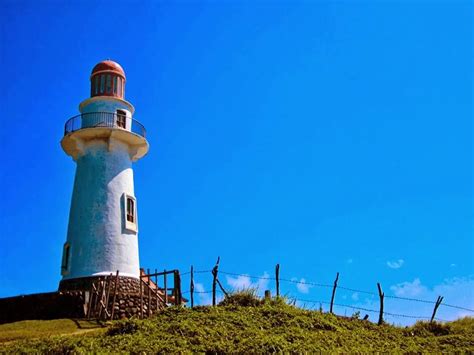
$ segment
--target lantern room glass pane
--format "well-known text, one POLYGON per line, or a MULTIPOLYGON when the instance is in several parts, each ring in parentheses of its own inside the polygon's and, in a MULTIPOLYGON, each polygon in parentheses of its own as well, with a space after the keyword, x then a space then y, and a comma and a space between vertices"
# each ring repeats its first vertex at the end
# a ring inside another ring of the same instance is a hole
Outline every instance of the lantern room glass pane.
POLYGON ((106 79, 106 93, 109 94, 112 92, 112 86, 111 75, 109 74, 107 74, 106 79))
POLYGON ((118 81, 117 82, 118 86, 117 91, 118 95, 121 96, 121 90, 122 86, 121 83, 122 85, 121 79, 122 78, 118 77, 118 81))
POLYGON ((105 83, 105 75, 101 75, 100 78, 100 92, 101 94, 104 93, 105 83))
POLYGON ((94 85, 94 94, 97 95, 99 90, 99 77, 97 76, 95 76, 94 81, 95 82, 94 85))
POLYGON ((117 76, 114 76, 113 79, 113 93, 116 94, 117 92, 117 76))

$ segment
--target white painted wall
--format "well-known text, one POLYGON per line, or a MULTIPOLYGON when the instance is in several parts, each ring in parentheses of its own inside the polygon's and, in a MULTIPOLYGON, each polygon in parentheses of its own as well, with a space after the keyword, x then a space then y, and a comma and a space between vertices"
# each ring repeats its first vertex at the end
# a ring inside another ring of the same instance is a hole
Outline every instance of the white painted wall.
MULTIPOLYGON (((125 228, 125 205, 123 199, 125 194, 135 197, 132 165, 130 147, 124 142, 110 137, 84 141, 80 154, 76 159, 77 164, 72 198, 66 242, 70 247, 68 267, 62 271, 63 280, 83 277, 113 274, 118 270, 122 276, 139 278, 139 258, 137 232, 125 228)), ((124 109, 132 117, 128 106, 116 101, 100 101, 94 100, 82 108, 82 112, 114 112, 118 109, 124 109)))

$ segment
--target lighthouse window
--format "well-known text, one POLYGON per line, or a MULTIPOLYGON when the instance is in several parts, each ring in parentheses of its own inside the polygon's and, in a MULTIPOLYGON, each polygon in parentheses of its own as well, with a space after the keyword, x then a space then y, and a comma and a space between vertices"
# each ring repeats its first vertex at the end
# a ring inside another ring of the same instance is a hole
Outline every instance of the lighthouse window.
POLYGON ((100 92, 101 94, 104 93, 105 79, 105 75, 101 75, 100 78, 100 92))
POLYGON ((126 112, 121 110, 117 110, 117 126, 122 128, 126 128, 126 112))
POLYGON ((114 76, 113 79, 113 93, 116 94, 117 92, 117 76, 114 76))
POLYGON ((127 197, 127 221, 133 223, 135 223, 135 202, 131 197, 127 197))
POLYGON ((127 230, 133 232, 138 232, 137 217, 137 210, 136 199, 132 196, 124 193, 121 200, 122 204, 123 222, 123 227, 127 230))
POLYGON ((66 274, 69 268, 70 254, 70 245, 69 243, 65 243, 63 249, 63 257, 61 269, 63 275, 66 274))
POLYGON ((112 91, 112 86, 111 75, 109 74, 107 74, 106 81, 106 93, 110 94, 112 91))

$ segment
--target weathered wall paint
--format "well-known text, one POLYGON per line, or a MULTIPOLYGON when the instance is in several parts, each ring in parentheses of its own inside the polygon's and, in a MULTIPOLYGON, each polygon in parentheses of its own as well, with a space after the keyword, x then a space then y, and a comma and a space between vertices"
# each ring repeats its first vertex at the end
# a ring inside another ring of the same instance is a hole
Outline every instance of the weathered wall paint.
MULTIPOLYGON (((121 275, 135 278, 139 278, 139 258, 137 232, 126 228, 124 195, 135 197, 131 156, 134 156, 133 147, 128 145, 125 141, 116 139, 113 135, 109 137, 104 136, 91 140, 82 140, 79 133, 73 133, 80 142, 81 149, 79 154, 75 160, 77 165, 70 211, 66 245, 69 244, 69 255, 66 269, 62 270, 63 280, 102 275, 107 275, 119 271, 121 275)), ((126 130, 130 130, 131 120, 134 108, 126 101, 104 97, 96 97, 85 101, 80 106, 81 113, 104 112, 116 113, 117 109, 125 111, 127 118, 126 130)), ((138 227, 138 218, 136 222, 138 227)))
POLYGON ((62 279, 112 274, 119 270, 121 275, 139 278, 139 262, 137 233, 125 229, 123 196, 126 194, 134 196, 133 172, 128 147, 125 143, 111 139, 109 142, 98 140, 87 142, 84 150, 84 154, 78 158, 71 206, 67 238, 67 242, 70 246, 70 253, 68 270, 62 279))

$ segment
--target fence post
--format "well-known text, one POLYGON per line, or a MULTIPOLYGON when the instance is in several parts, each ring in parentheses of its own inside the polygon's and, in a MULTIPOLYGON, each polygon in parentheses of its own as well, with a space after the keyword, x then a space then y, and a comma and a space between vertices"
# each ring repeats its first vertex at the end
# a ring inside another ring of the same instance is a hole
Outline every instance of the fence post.
POLYGON ((105 305, 105 309, 104 311, 106 321, 108 316, 109 317, 110 316, 108 312, 109 302, 110 293, 112 281, 113 273, 110 273, 109 277, 106 279, 108 279, 108 283, 106 296, 105 305))
POLYGON ((276 297, 278 298, 280 295, 279 273, 280 269, 280 264, 277 264, 275 269, 276 279, 276 297))
POLYGON ((155 294, 156 298, 156 312, 158 312, 159 308, 159 300, 158 293, 159 295, 158 290, 159 290, 158 283, 158 279, 157 270, 155 267, 155 275, 156 295, 155 294))
POLYGON ((87 312, 87 319, 90 319, 92 313, 91 309, 93 305, 93 297, 95 293, 96 288, 95 287, 95 283, 92 283, 92 285, 91 289, 89 293, 89 300, 87 312))
POLYGON ((271 298, 271 291, 269 290, 265 290, 265 300, 270 300, 271 298))
POLYGON ((216 304, 216 286, 217 282, 218 268, 220 260, 220 257, 218 257, 216 264, 212 270, 213 279, 212 290, 212 305, 215 306, 216 304))
POLYGON ((377 283, 378 290, 380 301, 380 310, 378 322, 378 325, 382 325, 384 322, 383 318, 384 300, 384 294, 382 291, 382 289, 380 283, 377 283))
POLYGON ((113 297, 112 304, 111 320, 113 320, 115 311, 115 309, 116 295, 118 290, 119 274, 119 270, 116 271, 115 284, 113 297))
POLYGON ((177 304, 179 307, 182 303, 181 290, 181 280, 179 270, 177 270, 175 271, 176 279, 176 283, 175 287, 176 291, 177 304))
POLYGON ((335 297, 336 290, 339 276, 339 272, 337 272, 336 279, 335 279, 332 293, 330 307, 330 313, 333 314, 333 305, 335 297))
POLYGON ((167 276, 166 269, 164 269, 164 290, 165 298, 164 296, 165 304, 165 308, 168 302, 168 297, 167 280, 167 276))
POLYGON ((193 266, 191 266, 190 279, 190 294, 191 304, 191 308, 193 308, 194 304, 194 277, 193 266))
POLYGON ((435 318, 436 313, 438 308, 442 302, 444 297, 438 296, 438 298, 435 305, 430 322, 433 322, 435 318))
POLYGON ((150 269, 147 269, 147 274, 148 274, 147 278, 148 294, 148 301, 147 316, 150 317, 151 313, 151 286, 150 273, 150 269))

